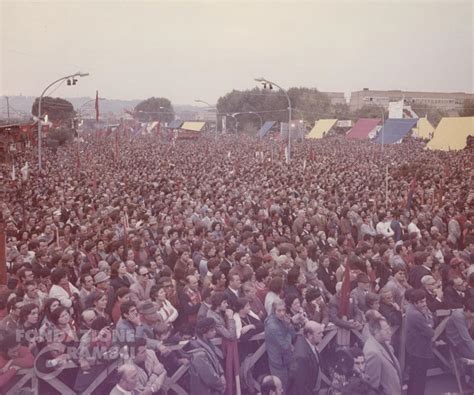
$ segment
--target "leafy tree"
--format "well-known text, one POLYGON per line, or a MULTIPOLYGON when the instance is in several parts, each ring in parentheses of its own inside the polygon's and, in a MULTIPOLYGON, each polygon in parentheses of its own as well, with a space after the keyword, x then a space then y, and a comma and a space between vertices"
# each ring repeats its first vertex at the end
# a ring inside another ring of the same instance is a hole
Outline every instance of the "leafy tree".
MULTIPOLYGON (((48 119, 53 122, 64 121, 72 119, 76 114, 73 105, 68 101, 64 99, 58 98, 47 97, 43 97, 41 107, 42 116, 46 114, 48 115, 48 119)), ((32 113, 34 116, 38 116, 38 110, 39 98, 36 98, 32 106, 32 113)))
POLYGON ((174 110, 170 100, 165 98, 158 98, 152 97, 143 101, 136 105, 135 110, 135 118, 142 122, 160 121, 161 122, 171 122, 174 118, 174 110))
MULTIPOLYGON (((234 90, 219 98, 217 105, 218 112, 222 114, 232 114, 238 112, 256 112, 260 114, 265 122, 268 120, 283 122, 287 122, 288 118, 288 103, 284 94, 277 88, 270 90, 256 88, 251 90, 241 91, 234 90)), ((287 92, 290 98, 292 107, 293 119, 300 118, 312 123, 317 119, 325 117, 330 115, 332 111, 331 103, 329 97, 316 89, 310 88, 290 88, 287 92)), ((242 114, 238 116, 239 124, 251 124, 255 128, 259 127, 260 119, 253 114, 242 114)))
POLYGON ((422 103, 416 103, 416 102, 411 105, 411 107, 420 118, 427 116, 428 119, 433 126, 437 127, 441 119, 449 115, 447 112, 435 107, 422 103))
POLYGON ((360 118, 382 118, 382 112, 386 120, 388 117, 388 111, 384 109, 380 106, 372 105, 364 105, 364 106, 357 110, 353 112, 351 117, 354 121, 360 118))
POLYGON ((350 119, 351 115, 349 107, 347 104, 335 104, 333 107, 333 113, 332 118, 337 118, 335 119, 343 120, 350 119))
POLYGON ((463 103, 463 107, 461 111, 459 113, 460 116, 474 116, 474 100, 472 99, 465 99, 463 103))

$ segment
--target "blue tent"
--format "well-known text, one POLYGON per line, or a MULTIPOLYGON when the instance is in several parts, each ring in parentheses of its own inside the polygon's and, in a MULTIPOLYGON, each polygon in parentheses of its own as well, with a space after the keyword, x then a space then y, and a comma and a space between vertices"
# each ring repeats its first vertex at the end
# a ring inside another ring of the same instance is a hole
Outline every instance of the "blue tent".
POLYGON ((387 119, 384 123, 382 128, 379 132, 377 136, 373 141, 377 143, 391 144, 395 143, 399 141, 405 137, 417 123, 418 119, 414 118, 415 119, 387 119))
POLYGON ((277 122, 273 121, 266 121, 262 126, 260 130, 258 131, 257 135, 259 138, 263 138, 270 130, 275 124, 277 122))
POLYGON ((179 129, 183 123, 183 121, 179 120, 172 120, 166 127, 166 128, 173 129, 179 129))

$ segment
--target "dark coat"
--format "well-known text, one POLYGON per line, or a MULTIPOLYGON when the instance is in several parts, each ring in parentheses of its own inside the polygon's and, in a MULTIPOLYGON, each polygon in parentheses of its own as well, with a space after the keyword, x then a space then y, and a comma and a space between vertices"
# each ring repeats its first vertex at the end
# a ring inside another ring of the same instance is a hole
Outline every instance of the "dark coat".
POLYGON ((464 304, 464 295, 460 294, 450 285, 451 286, 447 286, 443 294, 443 299, 448 308, 455 309, 459 308, 463 308, 464 304))
POLYGON ((317 355, 313 352, 303 334, 297 335, 292 361, 290 367, 290 389, 288 393, 295 395, 315 395, 319 393, 320 375, 320 365, 319 352, 317 355))
POLYGON ((432 349, 432 339, 434 334, 433 321, 430 317, 427 317, 420 312, 413 304, 409 304, 406 313, 406 328, 407 332, 406 337, 406 349, 407 353, 415 357, 429 359, 433 358, 434 355, 432 349))
POLYGON ((212 395, 223 394, 225 390, 225 386, 220 378, 224 375, 224 372, 219 357, 218 352, 213 344, 208 343, 199 338, 192 342, 193 349, 191 353, 191 362, 189 371, 191 380, 191 395, 212 395))
POLYGON ((427 289, 421 288, 425 290, 426 295, 426 299, 427 305, 429 309, 431 312, 435 312, 437 310, 446 309, 450 309, 449 304, 436 298, 437 297, 426 290, 427 289))
POLYGON ((119 288, 124 287, 128 288, 132 285, 131 284, 130 280, 126 277, 122 277, 116 276, 118 277, 115 277, 110 280, 110 284, 116 292, 119 288))
POLYGON ((317 271, 317 276, 324 284, 326 288, 331 294, 335 294, 335 288, 337 281, 334 271, 333 271, 329 268, 325 269, 322 265, 317 271))
POLYGON ((426 275, 432 275, 431 271, 425 267, 421 265, 415 265, 410 271, 408 277, 408 282, 413 288, 418 289, 422 287, 421 281, 422 277, 426 275))
POLYGON ((381 302, 380 305, 379 311, 386 319, 388 323, 391 327, 400 327, 402 323, 402 315, 401 311, 397 310, 391 305, 381 302))
MULTIPOLYGON (((227 302, 228 300, 229 307, 233 309, 236 302, 238 298, 238 296, 236 296, 234 292, 233 292, 227 287, 224 291, 224 295, 225 295, 227 302)), ((241 296, 239 291, 239 296, 241 296)))
MULTIPOLYGON (((340 299, 340 295, 337 294, 332 296, 328 305, 329 321, 342 328, 351 329, 351 325, 340 317, 339 313, 340 299)), ((347 320, 353 319, 354 320, 362 323, 363 321, 362 313, 357 306, 352 296, 349 300, 347 320)))

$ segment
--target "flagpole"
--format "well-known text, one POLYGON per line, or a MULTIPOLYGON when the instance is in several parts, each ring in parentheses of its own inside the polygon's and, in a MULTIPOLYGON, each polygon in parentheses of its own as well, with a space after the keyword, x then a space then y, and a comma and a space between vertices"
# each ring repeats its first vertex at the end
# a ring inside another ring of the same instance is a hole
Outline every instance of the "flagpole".
POLYGON ((386 211, 388 208, 388 175, 388 164, 386 164, 386 168, 385 185, 385 193, 386 197, 385 201, 386 211))

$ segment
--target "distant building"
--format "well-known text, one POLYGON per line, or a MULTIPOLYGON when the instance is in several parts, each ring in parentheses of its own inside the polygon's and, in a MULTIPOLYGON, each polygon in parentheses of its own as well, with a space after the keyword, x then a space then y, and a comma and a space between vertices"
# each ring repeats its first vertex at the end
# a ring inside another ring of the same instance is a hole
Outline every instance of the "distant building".
POLYGON ((388 109, 389 103, 399 101, 404 98, 406 103, 412 106, 419 104, 423 104, 443 110, 447 111, 458 110, 462 108, 464 100, 468 99, 473 100, 474 94, 458 92, 454 93, 432 92, 419 92, 395 90, 385 91, 370 90, 366 87, 361 91, 352 92, 350 99, 350 111, 358 110, 364 106, 376 105, 388 109))
POLYGON ((328 96, 331 102, 331 105, 343 104, 343 105, 347 104, 346 97, 345 99, 345 94, 342 92, 321 92, 328 96))

